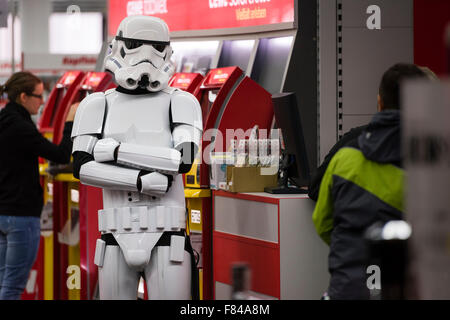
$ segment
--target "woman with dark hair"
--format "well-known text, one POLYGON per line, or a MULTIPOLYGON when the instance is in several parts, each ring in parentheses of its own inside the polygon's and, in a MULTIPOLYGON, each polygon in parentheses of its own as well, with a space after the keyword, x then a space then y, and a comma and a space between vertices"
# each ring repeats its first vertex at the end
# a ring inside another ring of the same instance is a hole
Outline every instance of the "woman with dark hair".
POLYGON ((42 136, 32 121, 31 116, 37 113, 43 102, 43 93, 44 89, 42 81, 30 72, 17 72, 12 75, 4 85, 0 85, 0 96, 6 93, 9 101, 5 107, 0 113, 0 300, 9 299, 20 299, 39 248, 40 232, 40 219, 43 203, 43 192, 39 178, 38 157, 42 157, 57 163, 68 163, 70 159, 72 144, 70 137, 74 117, 77 105, 72 106, 67 116, 62 140, 59 145, 55 145, 42 136))

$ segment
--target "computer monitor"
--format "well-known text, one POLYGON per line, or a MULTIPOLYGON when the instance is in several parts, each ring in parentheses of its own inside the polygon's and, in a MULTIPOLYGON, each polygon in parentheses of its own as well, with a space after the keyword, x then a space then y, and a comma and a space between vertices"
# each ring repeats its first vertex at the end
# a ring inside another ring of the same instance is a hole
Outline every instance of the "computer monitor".
POLYGON ((278 93, 272 95, 273 108, 277 127, 281 129, 281 133, 283 141, 282 148, 282 162, 281 167, 282 175, 280 180, 281 182, 279 186, 275 188, 268 188, 264 191, 271 193, 307 193, 307 189, 303 188, 308 186, 310 178, 310 173, 309 166, 301 120, 301 113, 299 105, 297 101, 295 93, 289 92, 287 93, 278 93), (288 181, 292 186, 288 187, 288 181))

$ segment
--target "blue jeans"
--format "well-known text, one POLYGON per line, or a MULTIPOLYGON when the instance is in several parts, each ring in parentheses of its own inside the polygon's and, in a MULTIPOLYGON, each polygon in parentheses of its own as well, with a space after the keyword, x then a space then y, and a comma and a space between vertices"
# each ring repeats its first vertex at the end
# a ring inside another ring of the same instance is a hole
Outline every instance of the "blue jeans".
POLYGON ((0 300, 16 300, 20 299, 26 285, 30 271, 36 258, 39 246, 40 234, 40 218, 36 217, 6 216, 0 214, 0 300))

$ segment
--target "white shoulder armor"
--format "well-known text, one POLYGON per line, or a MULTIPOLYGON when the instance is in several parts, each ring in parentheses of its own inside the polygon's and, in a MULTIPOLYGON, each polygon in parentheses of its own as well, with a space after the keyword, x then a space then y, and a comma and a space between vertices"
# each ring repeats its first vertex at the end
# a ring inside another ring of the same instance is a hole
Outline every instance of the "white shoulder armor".
POLYGON ((187 92, 183 91, 176 91, 172 93, 171 102, 171 110, 172 120, 173 124, 184 124, 192 126, 201 131, 203 130, 202 118, 202 114, 200 105, 197 99, 191 94, 187 92))
POLYGON ((74 123, 71 135, 72 139, 75 137, 83 135, 92 135, 101 134, 103 126, 104 118, 106 107, 106 103, 105 94, 102 92, 98 92, 96 93, 92 93, 82 100, 78 108, 75 116, 74 123))
POLYGON ((104 92, 105 96, 106 96, 116 91, 116 88, 112 88, 110 89, 109 89, 104 92))
POLYGON ((167 87, 162 90, 162 91, 166 93, 171 94, 175 92, 176 91, 181 91, 180 89, 173 87, 167 87))

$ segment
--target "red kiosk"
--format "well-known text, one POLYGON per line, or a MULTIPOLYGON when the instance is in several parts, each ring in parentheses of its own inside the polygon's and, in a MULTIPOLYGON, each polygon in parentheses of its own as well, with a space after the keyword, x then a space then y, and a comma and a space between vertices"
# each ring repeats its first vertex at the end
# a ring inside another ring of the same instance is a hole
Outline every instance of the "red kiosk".
MULTIPOLYGON (((99 188, 79 184, 80 232, 80 257, 81 279, 81 292, 80 299, 85 300, 91 300, 95 295, 96 286, 98 277, 98 271, 97 267, 93 262, 96 241, 100 236, 98 229, 98 217, 97 212, 103 207, 102 194, 102 190, 99 188)), ((116 87, 111 74, 102 72, 89 73, 86 77, 86 81, 82 84, 81 89, 88 93, 105 91, 112 88, 116 87)))
MULTIPOLYGON (((55 293, 55 299, 69 300, 88 299, 93 298, 97 276, 97 269, 93 262, 96 240, 100 235, 98 231, 97 212, 102 206, 101 189, 82 185, 73 177, 71 169, 68 175, 58 174, 54 190, 58 211, 55 210, 54 219, 54 232, 57 237, 58 245, 54 247, 55 257, 54 283, 55 293), (82 281, 78 284, 65 281, 79 270, 82 281), (68 269, 70 265, 72 269, 68 269)), ((83 79, 72 93, 68 102, 68 106, 79 102, 89 94, 95 92, 102 92, 114 87, 112 75, 104 72, 87 72, 83 79)), ((69 108, 66 107, 55 127, 55 132, 53 138, 53 143, 59 143, 62 138, 64 124, 69 108)))
POLYGON ((248 77, 243 72, 239 67, 225 67, 211 70, 203 80, 196 95, 201 104, 203 121, 203 139, 199 154, 190 172, 185 175, 185 194, 187 201, 190 234, 193 246, 201 255, 198 267, 201 273, 202 285, 201 297, 206 300, 213 299, 212 264, 212 211, 211 192, 209 185, 209 151, 223 152, 227 150, 230 142, 225 141, 227 130, 241 130, 246 131, 256 125, 263 129, 270 129, 272 123, 273 111, 270 93, 248 77), (214 141, 214 147, 209 145, 214 141))
MULTIPOLYGON (((177 73, 169 80, 169 86, 174 87, 188 92, 199 98, 197 96, 204 78, 200 73, 177 73)), ((189 188, 185 188, 186 207, 190 210, 193 208, 197 209, 200 195, 205 196, 205 191, 208 198, 211 196, 209 190, 199 191, 189 188)), ((191 242, 195 248, 197 243, 201 245, 201 235, 196 228, 192 229, 192 225, 189 223, 186 229, 191 238, 191 242)), ((201 275, 198 284, 200 288, 200 297, 202 299, 205 291, 203 288, 202 283, 203 283, 201 275)), ((198 252, 201 253, 201 246, 193 249, 198 252)), ((183 174, 183 184, 186 181, 185 174, 183 174)), ((202 272, 201 264, 198 266, 199 272, 202 272)), ((203 201, 204 206, 209 204, 205 201, 203 201)), ((145 293, 144 298, 148 297, 145 293)))
MULTIPOLYGON (((204 78, 200 73, 175 73, 169 81, 169 87, 177 88, 188 92, 192 94, 198 98, 198 93, 200 89, 200 86, 204 78)), ((183 181, 185 184, 185 176, 183 173, 183 181)))
POLYGON ((198 91, 204 77, 199 73, 175 73, 169 81, 169 87, 179 88, 180 89, 188 92, 194 95, 196 95, 198 91))

